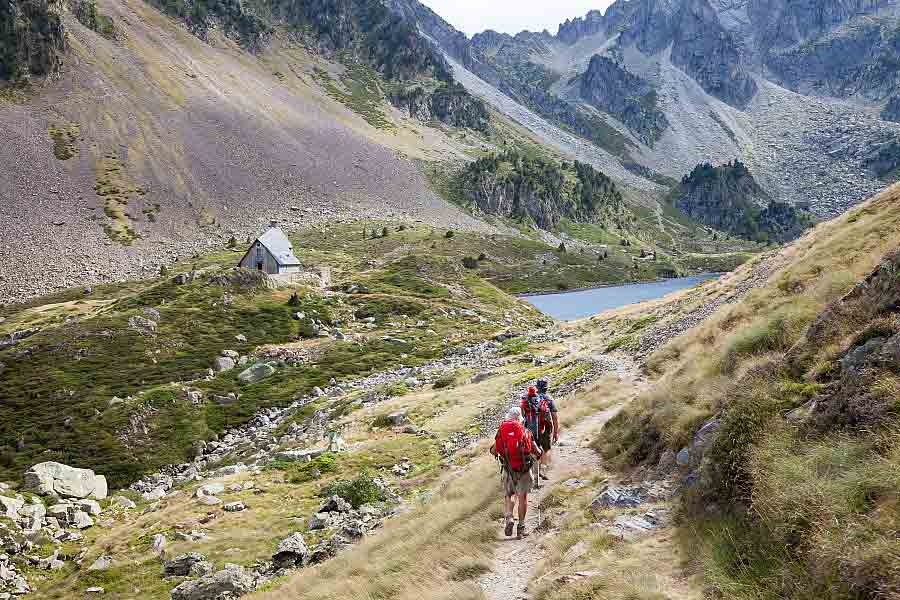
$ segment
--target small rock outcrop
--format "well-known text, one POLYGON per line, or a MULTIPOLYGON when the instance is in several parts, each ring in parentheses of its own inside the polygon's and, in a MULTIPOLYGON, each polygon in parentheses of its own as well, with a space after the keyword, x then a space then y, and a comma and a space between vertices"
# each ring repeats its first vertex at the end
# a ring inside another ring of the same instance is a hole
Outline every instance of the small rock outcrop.
POLYGON ((66 498, 91 498, 97 500, 106 499, 108 492, 107 483, 104 476, 95 474, 93 470, 76 468, 55 462, 46 462, 35 465, 24 474, 24 491, 28 491, 45 496, 56 496, 66 498))
POLYGON ((205 556, 195 552, 177 555, 174 559, 165 562, 163 566, 163 575, 166 577, 189 577, 187 576, 200 577, 208 575, 213 571, 211 563, 207 560, 205 556))
POLYGON ((294 568, 304 566, 308 561, 310 556, 310 552, 306 545, 303 535, 299 532, 293 534, 281 542, 272 558, 274 564, 276 569, 294 568))
POLYGON ((257 363, 241 372, 238 376, 239 381, 245 384, 253 384, 259 382, 275 373, 275 368, 269 364, 265 363, 257 363))
POLYGON ((195 580, 184 582, 171 591, 171 600, 218 600, 226 598, 235 598, 249 593, 255 589, 256 585, 255 578, 242 567, 235 565, 226 565, 225 569, 195 580))

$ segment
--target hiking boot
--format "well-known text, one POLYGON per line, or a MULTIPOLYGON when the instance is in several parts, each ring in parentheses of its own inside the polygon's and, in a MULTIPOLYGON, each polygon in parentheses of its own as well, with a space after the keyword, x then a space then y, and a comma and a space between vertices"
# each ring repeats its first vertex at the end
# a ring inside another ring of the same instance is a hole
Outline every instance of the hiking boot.
POLYGON ((511 519, 507 519, 504 532, 506 537, 511 537, 513 533, 513 526, 514 524, 512 519, 510 518, 511 519))
POLYGON ((518 524, 517 527, 517 539, 522 539, 526 537, 528 537, 529 533, 526 528, 524 524, 518 524))

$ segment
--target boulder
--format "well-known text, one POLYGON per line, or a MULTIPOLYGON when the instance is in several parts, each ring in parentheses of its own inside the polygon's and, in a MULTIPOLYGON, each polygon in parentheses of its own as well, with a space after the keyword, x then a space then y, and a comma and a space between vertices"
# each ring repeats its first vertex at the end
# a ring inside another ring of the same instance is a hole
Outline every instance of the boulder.
POLYGON ((85 512, 81 510, 76 510, 73 518, 71 524, 74 527, 78 529, 85 529, 94 526, 94 520, 85 512))
POLYGON ((227 512, 238 512, 245 511, 246 507, 243 502, 232 502, 224 504, 223 509, 227 512))
POLYGON ((213 369, 217 372, 223 372, 228 371, 232 369, 236 366, 235 360, 230 357, 224 356, 215 358, 213 365, 213 369))
POLYGON ((193 581, 184 582, 171 591, 171 600, 218 600, 222 598, 232 598, 244 595, 252 591, 255 587, 255 580, 245 569, 236 565, 227 565, 224 570, 205 576, 193 581))
POLYGON ((352 511, 352 506, 349 502, 337 495, 333 495, 325 501, 319 509, 318 513, 328 513, 335 512, 344 513, 352 511))
POLYGON ((67 525, 73 522, 76 509, 71 503, 58 503, 50 506, 47 510, 47 514, 49 517, 57 519, 62 524, 67 525))
POLYGON ((309 462, 325 453, 326 449, 322 447, 321 449, 303 450, 288 450, 275 453, 274 459, 289 462, 309 462))
POLYGON ((241 463, 233 465, 226 466, 215 470, 213 474, 214 477, 224 477, 231 476, 243 473, 247 471, 248 467, 241 463))
POLYGON ((635 490, 621 487, 609 486, 598 495, 591 503, 591 508, 596 509, 600 509, 612 507, 619 508, 634 508, 639 506, 642 502, 640 495, 635 490))
POLYGON ((386 417, 387 422, 394 426, 398 426, 405 425, 408 420, 407 411, 400 411, 394 413, 388 414, 386 417))
POLYGON ((263 363, 257 363, 238 374, 238 380, 245 384, 254 384, 274 374, 275 372, 275 368, 269 364, 263 363))
MULTIPOLYGON (((330 528, 333 524, 332 513, 322 512, 324 513, 314 513, 310 518, 308 524, 309 530, 314 531, 330 528)), ((334 513, 336 517, 338 513, 334 513)))
POLYGON ((167 544, 167 540, 164 534, 154 534, 152 541, 151 546, 154 551, 161 553, 165 550, 167 544))
POLYGON ((199 497, 199 503, 206 506, 216 506, 222 504, 222 500, 215 496, 208 495, 199 497))
POLYGON ((142 496, 144 500, 152 502, 158 500, 162 498, 166 495, 166 489, 163 487, 158 487, 148 492, 143 492, 142 496))
POLYGON ((223 483, 208 483, 197 488, 195 495, 198 498, 205 496, 213 496, 217 494, 225 493, 225 487, 223 483))
POLYGON ((705 454, 712 446, 716 438, 721 425, 720 420, 715 418, 706 422, 694 436, 690 449, 691 460, 699 462, 705 454))
POLYGON ((104 571, 110 568, 112 564, 112 558, 106 555, 102 555, 97 559, 88 567, 87 571, 104 571))
POLYGON ((166 577, 185 577, 190 576, 196 565, 209 564, 205 556, 194 552, 179 555, 163 564, 163 575, 166 577))
POLYGON ((15 521, 17 521, 19 517, 19 510, 24 507, 25 503, 23 498, 19 496, 15 498, 0 496, 0 509, 2 512, 0 515, 15 521))
POLYGON ((272 558, 276 569, 292 568, 304 566, 308 562, 309 556, 309 552, 302 534, 298 532, 293 534, 281 542, 272 558))
POLYGON ((104 476, 95 474, 93 470, 76 468, 55 462, 43 462, 35 465, 24 474, 24 484, 23 489, 40 495, 58 496, 66 498, 92 498, 98 500, 106 499, 108 493, 106 480, 104 476))
POLYGON ((136 508, 136 503, 124 496, 115 496, 111 498, 112 503, 120 507, 127 509, 132 509, 136 508))
POLYGON ((97 501, 90 499, 81 499, 76 504, 82 511, 86 512, 91 515, 96 516, 102 514, 102 509, 97 501))
POLYGON ((31 504, 26 504, 19 509, 19 524, 27 531, 39 531, 43 525, 44 521, 47 514, 47 510, 42 502, 37 498, 33 496, 31 504))

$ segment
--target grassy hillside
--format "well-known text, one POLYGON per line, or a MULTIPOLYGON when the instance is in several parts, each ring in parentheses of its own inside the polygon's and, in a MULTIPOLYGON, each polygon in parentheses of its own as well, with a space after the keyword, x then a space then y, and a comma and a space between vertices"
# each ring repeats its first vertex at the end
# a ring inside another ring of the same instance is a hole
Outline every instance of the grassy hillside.
POLYGON ((443 355, 448 346, 472 343, 509 328, 524 330, 545 320, 529 306, 510 297, 487 280, 512 271, 520 258, 534 270, 539 263, 538 253, 552 253, 550 248, 533 242, 520 246, 508 239, 482 240, 460 234, 448 239, 443 231, 425 227, 399 228, 380 223, 371 229, 389 236, 363 240, 361 226, 299 233, 295 243, 305 263, 333 267, 333 293, 305 287, 271 288, 253 274, 228 271, 241 258, 238 251, 200 258, 185 269, 197 273, 193 280, 179 286, 171 276, 157 280, 101 287, 86 296, 81 288, 25 304, 3 307, 0 334, 37 328, 38 332, 0 353, 4 383, 0 392, 0 479, 14 479, 32 463, 48 459, 94 468, 106 474, 114 485, 126 484, 146 469, 187 459, 196 440, 209 439, 224 429, 244 422, 263 407, 285 405, 334 379, 344 381, 403 364, 411 366, 443 355), (282 365, 273 376, 257 384, 241 384, 236 377, 243 367, 207 379, 206 372, 225 349, 253 358, 267 345, 288 345, 308 354, 309 360, 300 365, 282 365), (240 395, 240 402, 193 405, 186 395, 186 387, 214 396, 240 395), (485 268, 466 269, 460 258, 473 249, 483 248, 495 258, 481 260, 485 268), (350 338, 316 337, 311 330, 313 317, 327 328, 340 328, 350 338))
POLYGON ((684 545, 698 549, 694 568, 706 575, 710 590, 726 598, 889 598, 900 590, 897 483, 900 463, 897 429, 900 412, 895 363, 876 358, 869 341, 883 342, 898 333, 896 257, 875 277, 861 284, 900 242, 899 188, 892 188, 840 218, 820 226, 770 260, 778 267, 766 285, 651 355, 648 365, 659 381, 616 419, 597 443, 607 457, 621 465, 655 465, 665 453, 688 448, 689 462, 684 501, 684 545), (839 302, 843 295, 854 288, 854 294, 839 302))

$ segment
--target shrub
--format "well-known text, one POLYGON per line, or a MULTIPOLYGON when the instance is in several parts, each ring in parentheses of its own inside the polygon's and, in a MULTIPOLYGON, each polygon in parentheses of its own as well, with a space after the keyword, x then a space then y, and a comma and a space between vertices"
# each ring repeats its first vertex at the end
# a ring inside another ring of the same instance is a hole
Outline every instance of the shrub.
POLYGON ((816 312, 803 306, 788 305, 777 310, 769 316, 758 320, 750 326, 734 334, 730 339, 722 361, 721 370, 726 373, 730 373, 734 371, 741 357, 763 354, 767 352, 786 351, 799 336, 808 323, 814 318, 816 312))
POLYGON ((232 236, 229 240, 227 244, 228 248, 235 249, 237 248, 238 244, 236 237, 232 236))
POLYGON ((527 338, 520 336, 502 342, 501 347, 501 355, 512 355, 524 353, 528 350, 529 346, 527 338))
POLYGON ((467 256, 462 259, 462 263, 465 268, 470 269, 477 269, 479 265, 478 261, 474 258, 470 256, 467 256))
POLYGON ((328 497, 336 495, 348 501, 355 509, 365 504, 383 501, 385 498, 385 490, 367 473, 363 473, 353 480, 337 480, 326 486, 320 492, 321 497, 328 497))
POLYGON ((456 384, 456 374, 452 372, 450 373, 446 373, 442 375, 435 381, 433 385, 434 389, 443 389, 451 387, 456 384))
POLYGON ((388 237, 389 235, 389 231, 387 227, 383 227, 381 235, 381 237, 388 237))
POLYGON ((485 253, 483 252, 481 253, 480 253, 477 260, 480 262, 486 260, 487 257, 485 253))
POLYGON ((455 581, 463 581, 476 579, 483 575, 491 570, 489 566, 482 561, 472 560, 466 560, 465 562, 453 568, 449 576, 450 580, 455 581))
POLYGON ((398 226, 397 231, 400 232, 405 231, 406 229, 406 225, 404 224, 402 224, 398 226))
POLYGON ((319 478, 323 475, 329 473, 334 473, 337 469, 337 458, 334 454, 326 453, 309 462, 295 468, 290 478, 291 484, 301 484, 319 478))
POLYGON ((562 242, 561 241, 557 249, 559 253, 566 253, 567 251, 565 244, 562 242))
POLYGON ((454 237, 454 233, 452 230, 448 230, 445 234, 444 238, 445 237, 447 239, 451 239, 454 237))
POLYGON ((166 277, 168 274, 168 269, 166 265, 161 265, 159 273, 161 277, 166 277))

